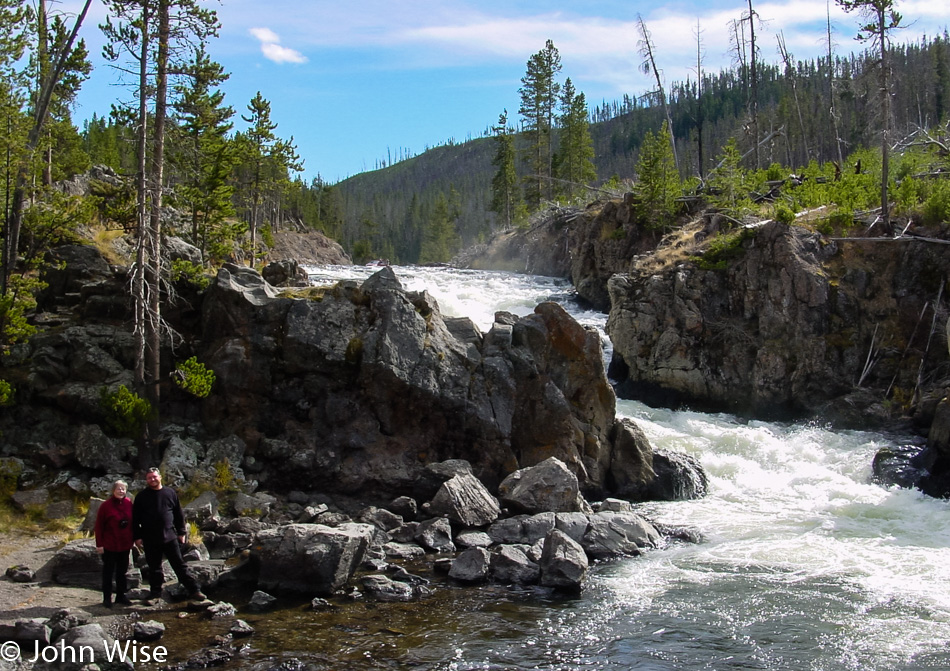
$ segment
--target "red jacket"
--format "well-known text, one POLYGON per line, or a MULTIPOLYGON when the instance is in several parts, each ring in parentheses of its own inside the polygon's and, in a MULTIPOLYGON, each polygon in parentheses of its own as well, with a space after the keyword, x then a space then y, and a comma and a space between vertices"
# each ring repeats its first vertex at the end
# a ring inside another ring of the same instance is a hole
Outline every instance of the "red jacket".
POLYGON ((121 499, 111 496, 101 504, 97 513, 95 528, 96 547, 103 547, 106 551, 117 552, 128 551, 133 547, 132 518, 133 503, 129 497, 121 499))

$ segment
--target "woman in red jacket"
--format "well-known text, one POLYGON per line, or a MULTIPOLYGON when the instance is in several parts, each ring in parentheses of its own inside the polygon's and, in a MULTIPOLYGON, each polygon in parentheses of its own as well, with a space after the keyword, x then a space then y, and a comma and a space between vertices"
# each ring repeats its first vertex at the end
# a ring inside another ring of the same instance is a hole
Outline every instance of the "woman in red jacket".
POLYGON ((103 606, 112 608, 112 581, 115 576, 115 603, 126 605, 131 603, 126 595, 127 584, 126 575, 129 565, 129 556, 133 543, 133 537, 131 520, 133 507, 132 500, 126 496, 128 486, 126 482, 119 480, 113 484, 111 496, 100 505, 96 518, 95 529, 96 548, 103 560, 102 580, 103 606))

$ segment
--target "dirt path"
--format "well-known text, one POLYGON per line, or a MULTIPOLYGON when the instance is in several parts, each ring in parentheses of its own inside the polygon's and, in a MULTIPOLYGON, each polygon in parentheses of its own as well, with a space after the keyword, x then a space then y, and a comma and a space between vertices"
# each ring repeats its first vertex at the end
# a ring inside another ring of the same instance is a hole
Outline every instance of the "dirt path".
POLYGON ((101 592, 79 587, 66 587, 52 583, 48 565, 49 561, 62 545, 61 537, 54 534, 34 535, 23 533, 0 533, 0 623, 10 623, 27 618, 46 618, 62 608, 79 609, 87 612, 107 629, 114 619, 123 613, 104 608, 101 604, 101 592), (15 583, 4 574, 7 568, 15 565, 24 565, 37 573, 34 583, 15 583))

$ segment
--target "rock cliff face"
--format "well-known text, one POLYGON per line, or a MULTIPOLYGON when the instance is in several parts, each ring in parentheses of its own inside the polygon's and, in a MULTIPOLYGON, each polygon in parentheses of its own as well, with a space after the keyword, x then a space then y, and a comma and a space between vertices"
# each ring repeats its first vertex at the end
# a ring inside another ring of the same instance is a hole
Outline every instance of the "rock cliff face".
POLYGON ((609 283, 611 309, 607 328, 616 349, 612 374, 622 381, 622 394, 668 404, 684 403, 761 416, 814 414, 860 427, 887 414, 884 391, 890 389, 890 403, 908 403, 929 386, 917 372, 940 371, 947 363, 947 349, 933 339, 934 307, 942 284, 950 274, 950 258, 944 245, 920 241, 844 240, 833 241, 807 229, 773 222, 737 231, 729 262, 718 265, 684 261, 658 271, 655 266, 612 277, 609 283), (856 404, 856 393, 868 397, 856 404))
MULTIPOLYGON (((682 489, 668 468, 658 478, 651 445, 632 422, 615 419, 615 395, 602 367, 600 335, 581 326, 556 303, 541 303, 529 317, 500 313, 486 334, 466 318, 444 318, 430 295, 405 291, 391 268, 384 268, 363 283, 343 282, 330 286, 277 290, 252 269, 230 264, 220 270, 213 285, 204 292, 179 285, 163 311, 176 340, 164 343, 163 368, 170 374, 177 363, 193 355, 217 374, 211 395, 200 401, 173 386, 170 375, 162 381, 163 454, 151 454, 168 470, 184 476, 224 459, 266 489, 334 492, 381 497, 407 493, 426 501, 435 494, 427 465, 452 459, 467 459, 477 477, 493 490, 511 472, 556 457, 575 475, 585 496, 615 495, 635 500, 682 489)), ((101 391, 132 386, 134 347, 123 269, 108 266, 92 247, 70 246, 54 251, 36 321, 43 331, 6 358, 3 375, 16 389, 16 405, 0 414, 0 450, 20 460, 17 470, 30 482, 43 482, 48 468, 77 470, 76 482, 104 473, 128 473, 136 462, 133 441, 110 436, 101 391)))
MULTIPOLYGON (((314 486, 354 490, 370 486, 392 492, 412 490, 426 463, 453 458, 470 460, 479 479, 493 486, 515 469, 557 456, 576 473, 585 490, 604 491, 611 464, 651 456, 614 448, 614 394, 599 363, 600 345, 596 333, 585 330, 555 303, 540 304, 533 315, 521 319, 502 313, 486 335, 469 320, 443 318, 434 299, 426 293, 405 292, 391 269, 385 268, 360 285, 348 281, 310 293, 310 298, 282 298, 253 271, 230 264, 220 271, 216 283, 205 298, 201 358, 217 373, 216 393, 204 403, 204 421, 218 433, 237 433, 248 445, 248 452, 266 465, 260 475, 268 482, 299 486, 301 478, 311 479, 314 486)), ((632 487, 635 483, 620 482, 612 487, 632 487)))

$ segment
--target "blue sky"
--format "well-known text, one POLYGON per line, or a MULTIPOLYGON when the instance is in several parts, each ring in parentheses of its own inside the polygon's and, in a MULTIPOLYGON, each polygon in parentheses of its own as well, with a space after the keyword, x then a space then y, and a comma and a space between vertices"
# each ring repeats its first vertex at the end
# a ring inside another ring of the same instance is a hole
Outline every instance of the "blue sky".
MULTIPOLYGON (((293 138, 305 163, 305 179, 320 175, 330 183, 375 167, 378 161, 406 150, 416 153, 452 138, 458 141, 480 136, 506 107, 511 121, 517 120, 518 91, 528 58, 552 38, 562 57, 561 78, 569 77, 592 105, 651 90, 653 80, 639 71, 637 17, 640 13, 652 36, 659 65, 668 83, 695 76, 697 21, 701 32, 704 70, 716 71, 730 64, 729 26, 749 9, 747 2, 722 0, 685 0, 658 6, 652 3, 608 0, 507 0, 225 0, 203 3, 217 11, 222 25, 220 36, 209 43, 209 54, 232 75, 223 88, 238 115, 247 113, 247 104, 258 90, 270 102, 279 137, 293 138)), ((761 20, 757 35, 762 60, 778 62, 776 39, 780 32, 795 58, 811 58, 826 51, 826 0, 779 0, 753 4, 761 20)), ((114 99, 129 97, 116 83, 117 74, 100 59, 103 6, 95 4, 82 30, 96 67, 80 96, 73 118, 79 124, 94 113, 105 114, 114 99)), ((907 26, 896 39, 910 41, 943 31, 950 23, 950 3, 946 0, 897 0, 907 26)), ((842 13, 832 2, 831 17, 835 51, 843 54, 863 48, 854 40, 859 17, 842 13)), ((75 8, 79 0, 66 0, 60 9, 75 8)))

